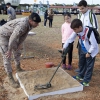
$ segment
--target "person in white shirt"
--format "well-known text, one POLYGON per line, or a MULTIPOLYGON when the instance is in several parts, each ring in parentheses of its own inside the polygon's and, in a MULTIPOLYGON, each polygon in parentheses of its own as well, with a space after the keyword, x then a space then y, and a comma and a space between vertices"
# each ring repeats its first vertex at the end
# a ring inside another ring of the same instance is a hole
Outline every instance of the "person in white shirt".
MULTIPOLYGON (((92 11, 88 9, 87 2, 85 0, 81 0, 78 5, 78 7, 80 11, 78 15, 78 20, 79 18, 82 22, 84 27, 85 26, 88 26, 96 28, 98 31, 98 23, 97 19, 95 15, 92 11)), ((80 49, 80 45, 79 44, 77 45, 78 49, 80 49)), ((79 70, 79 68, 74 71, 78 72, 79 70)), ((78 53, 80 53, 79 51, 78 53)), ((80 57, 79 56, 79 58, 80 58, 80 57)), ((79 66, 80 68, 80 65, 79 66)))
POLYGON ((79 58, 80 56, 79 60, 79 64, 80 66, 78 75, 74 76, 73 78, 77 79, 78 80, 84 80, 81 82, 83 86, 89 86, 89 83, 91 79, 94 66, 95 60, 96 55, 98 54, 99 50, 98 44, 95 38, 93 30, 92 32, 89 39, 87 36, 87 35, 89 31, 89 27, 83 26, 82 21, 79 19, 74 19, 71 24, 71 28, 72 28, 74 32, 72 34, 65 43, 63 47, 63 52, 64 52, 66 48, 67 48, 69 44, 73 42, 77 36, 79 37, 79 41, 80 47, 79 51, 80 53, 79 58))
POLYGON ((96 28, 98 31, 98 23, 97 19, 95 15, 92 11, 88 9, 87 2, 85 0, 81 0, 78 5, 78 7, 80 11, 80 13, 78 15, 78 20, 79 18, 82 22, 84 26, 88 26, 96 28))

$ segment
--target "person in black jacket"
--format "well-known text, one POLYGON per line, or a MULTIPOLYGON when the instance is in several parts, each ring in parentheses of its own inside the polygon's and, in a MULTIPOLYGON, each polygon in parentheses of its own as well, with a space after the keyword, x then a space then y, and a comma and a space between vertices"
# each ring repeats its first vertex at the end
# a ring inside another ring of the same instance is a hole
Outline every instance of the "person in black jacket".
POLYGON ((46 28, 46 25, 48 17, 48 10, 46 10, 44 14, 44 25, 46 28))

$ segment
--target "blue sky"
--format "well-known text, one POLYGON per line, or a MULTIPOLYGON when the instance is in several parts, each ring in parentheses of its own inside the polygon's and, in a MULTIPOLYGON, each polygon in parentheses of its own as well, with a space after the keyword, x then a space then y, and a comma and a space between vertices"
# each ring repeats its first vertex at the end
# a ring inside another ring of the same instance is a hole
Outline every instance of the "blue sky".
MULTIPOLYGON (((61 4, 62 3, 69 4, 73 4, 74 2, 77 3, 81 0, 48 0, 49 2, 49 4, 53 4, 57 3, 61 4)), ((100 0, 86 0, 88 4, 100 4, 100 0)), ((26 3, 29 4, 33 4, 34 2, 34 0, 21 0, 20 4, 21 3, 22 4, 26 3)), ((47 0, 36 0, 36 3, 40 3, 38 2, 40 1, 45 4, 47 4, 47 0)))

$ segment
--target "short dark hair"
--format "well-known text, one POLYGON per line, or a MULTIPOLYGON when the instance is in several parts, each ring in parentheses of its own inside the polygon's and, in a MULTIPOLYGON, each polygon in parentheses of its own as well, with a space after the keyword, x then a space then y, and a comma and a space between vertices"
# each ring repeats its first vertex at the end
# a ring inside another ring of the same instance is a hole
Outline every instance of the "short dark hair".
POLYGON ((71 17, 71 15, 68 11, 65 15, 64 13, 64 18, 66 16, 71 17))
POLYGON ((82 21, 79 19, 74 19, 71 23, 71 27, 72 29, 77 28, 79 28, 79 26, 82 26, 82 21))
POLYGON ((40 16, 36 13, 33 12, 33 14, 32 12, 30 16, 29 14, 29 19, 33 21, 38 23, 42 21, 41 20, 40 16))
POLYGON ((79 8, 81 6, 87 7, 87 2, 85 0, 81 0, 78 4, 79 8))
POLYGON ((11 6, 11 3, 7 3, 6 5, 11 6))

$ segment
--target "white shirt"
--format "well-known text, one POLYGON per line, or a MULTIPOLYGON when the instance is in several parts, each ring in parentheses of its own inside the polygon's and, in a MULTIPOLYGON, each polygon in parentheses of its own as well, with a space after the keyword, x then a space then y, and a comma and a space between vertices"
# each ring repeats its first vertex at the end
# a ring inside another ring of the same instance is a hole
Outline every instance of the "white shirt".
POLYGON ((83 23, 83 26, 90 26, 90 27, 93 27, 96 28, 98 30, 98 22, 96 16, 92 14, 92 19, 93 19, 93 25, 91 24, 91 22, 90 22, 90 17, 89 17, 91 15, 89 14, 90 10, 87 10, 87 12, 81 15, 81 18, 80 19, 78 14, 78 17, 82 22, 83 23), (95 18, 94 17, 95 16, 95 18), (95 18, 96 18, 96 19, 95 18))

